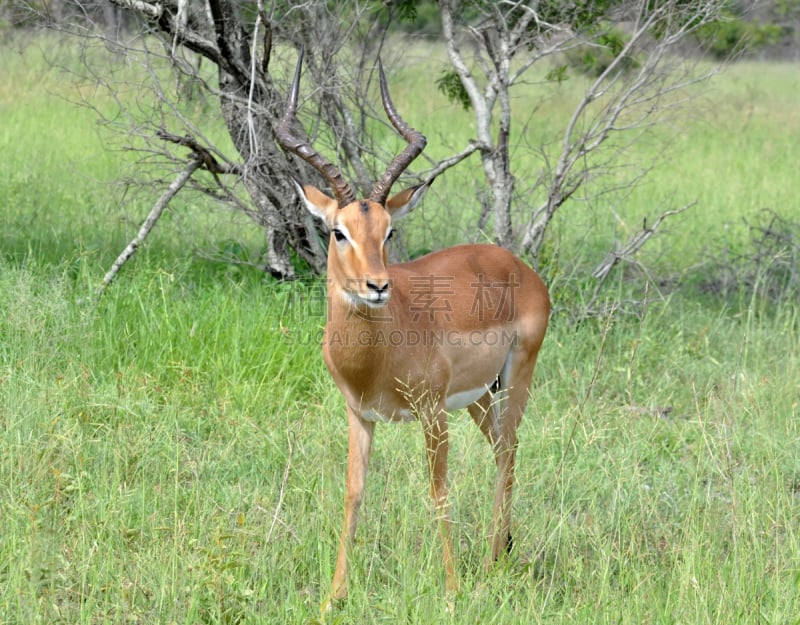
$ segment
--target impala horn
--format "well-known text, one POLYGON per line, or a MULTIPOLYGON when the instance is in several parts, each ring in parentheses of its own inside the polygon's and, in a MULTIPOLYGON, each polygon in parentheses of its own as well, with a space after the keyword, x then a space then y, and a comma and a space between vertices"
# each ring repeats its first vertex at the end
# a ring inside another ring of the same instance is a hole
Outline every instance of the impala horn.
POLYGON ((305 140, 298 138, 292 131, 292 126, 295 119, 298 101, 299 87, 304 50, 300 48, 295 74, 285 112, 275 132, 279 145, 303 159, 318 171, 328 183, 337 201, 340 209, 355 200, 355 196, 351 188, 342 176, 341 171, 320 154, 305 140))
POLYGON ((375 185, 370 195, 370 199, 384 206, 391 187, 402 173, 410 164, 425 148, 427 141, 424 135, 411 127, 402 119, 395 109, 390 97, 382 64, 379 58, 378 63, 379 67, 380 87, 383 106, 388 117, 395 129, 409 144, 391 163, 381 178, 375 185))

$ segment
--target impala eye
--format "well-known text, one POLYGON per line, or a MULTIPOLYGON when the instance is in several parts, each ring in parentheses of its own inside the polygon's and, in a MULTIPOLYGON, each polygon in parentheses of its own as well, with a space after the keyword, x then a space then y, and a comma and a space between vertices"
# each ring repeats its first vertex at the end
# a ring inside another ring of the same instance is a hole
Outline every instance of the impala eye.
POLYGON ((386 237, 385 242, 387 242, 392 239, 392 238, 394 234, 394 229, 391 229, 388 233, 386 237))
POLYGON ((336 228, 333 229, 333 234, 337 242, 342 242, 346 240, 346 236, 345 235, 340 229, 336 228))

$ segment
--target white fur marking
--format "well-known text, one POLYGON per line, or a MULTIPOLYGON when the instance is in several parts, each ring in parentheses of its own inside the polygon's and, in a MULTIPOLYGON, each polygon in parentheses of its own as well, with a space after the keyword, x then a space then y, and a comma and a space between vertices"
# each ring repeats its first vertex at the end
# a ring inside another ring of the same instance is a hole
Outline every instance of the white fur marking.
POLYGON ((478 388, 453 394, 446 397, 445 406, 447 410, 455 410, 469 406, 483 396, 487 391, 487 387, 483 386, 478 388))

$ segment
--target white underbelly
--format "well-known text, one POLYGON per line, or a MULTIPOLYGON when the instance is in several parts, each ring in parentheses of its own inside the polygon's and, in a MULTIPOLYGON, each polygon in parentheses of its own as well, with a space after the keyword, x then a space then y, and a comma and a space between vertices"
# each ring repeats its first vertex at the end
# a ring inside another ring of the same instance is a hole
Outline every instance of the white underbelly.
MULTIPOLYGON (((418 419, 416 414, 411 408, 399 408, 392 410, 386 410, 379 407, 377 408, 365 408, 361 410, 361 418, 367 421, 376 422, 408 422, 418 419)), ((446 410, 451 411, 465 408, 475 402, 487 392, 485 385, 481 387, 448 395, 445 400, 445 406, 446 410)))
POLYGON ((484 386, 481 387, 449 395, 446 399, 445 404, 447 411, 465 408, 475 402, 487 392, 487 388, 484 386))

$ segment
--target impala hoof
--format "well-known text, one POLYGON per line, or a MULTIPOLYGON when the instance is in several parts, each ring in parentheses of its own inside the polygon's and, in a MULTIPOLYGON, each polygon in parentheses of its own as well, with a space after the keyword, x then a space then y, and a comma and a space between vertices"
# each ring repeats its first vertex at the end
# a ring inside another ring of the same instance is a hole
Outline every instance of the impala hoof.
POLYGON ((321 603, 320 608, 321 622, 325 622, 325 617, 332 612, 335 606, 343 601, 346 597, 346 589, 340 588, 336 591, 332 591, 326 595, 321 603))

